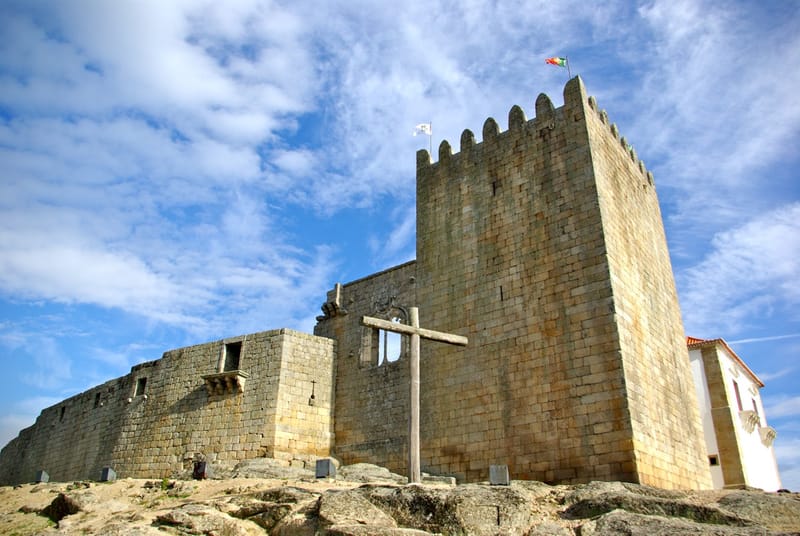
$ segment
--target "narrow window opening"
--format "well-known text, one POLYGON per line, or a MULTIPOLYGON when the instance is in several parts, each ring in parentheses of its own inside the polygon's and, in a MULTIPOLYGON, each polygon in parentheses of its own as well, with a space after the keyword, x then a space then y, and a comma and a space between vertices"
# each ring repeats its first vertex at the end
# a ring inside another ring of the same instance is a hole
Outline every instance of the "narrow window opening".
POLYGON ((497 191, 497 181, 493 181, 492 184, 492 195, 495 196, 497 191))
POLYGON ((739 412, 743 410, 743 408, 738 383, 735 381, 733 381, 733 385, 736 399, 739 412))
POLYGON ((503 301, 504 301, 504 291, 502 285, 500 287, 500 300, 503 301))
POLYGON ((719 464, 719 460, 717 455, 708 455, 710 467, 711 466, 718 466, 719 464))
MULTIPOLYGON (((401 352, 401 334, 385 330, 378 330, 378 348, 379 350, 378 361, 379 366, 384 363, 394 362, 399 359, 401 352)), ((390 320, 394 323, 400 323, 400 318, 395 317, 390 320)))
POLYGON ((242 344, 241 342, 235 342, 233 343, 229 343, 225 345, 225 356, 223 372, 237 370, 239 370, 242 344))
POLYGON ((63 421, 64 416, 66 408, 67 407, 63 406, 60 409, 60 419, 58 420, 63 421))
POLYGON ((140 396, 145 394, 146 389, 147 379, 146 377, 141 377, 143 378, 138 378, 134 394, 134 396, 140 396))
POLYGON ((94 408, 95 408, 99 407, 100 403, 101 395, 101 393, 99 392, 95 394, 94 403, 94 408))

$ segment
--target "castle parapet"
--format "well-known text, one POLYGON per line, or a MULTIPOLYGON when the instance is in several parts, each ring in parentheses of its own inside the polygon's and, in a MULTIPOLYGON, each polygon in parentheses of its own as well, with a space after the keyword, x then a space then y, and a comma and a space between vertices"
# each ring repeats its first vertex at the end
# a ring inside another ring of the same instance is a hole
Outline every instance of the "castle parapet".
POLYGON ((472 153, 478 150, 491 151, 493 144, 504 142, 509 136, 537 135, 544 138, 546 132, 565 126, 566 122, 585 120, 590 113, 596 116, 607 128, 607 133, 614 138, 622 151, 627 154, 649 185, 653 186, 653 176, 646 168, 644 162, 639 159, 635 150, 624 136, 621 136, 617 125, 609 121, 607 111, 598 108, 596 99, 592 96, 587 96, 585 87, 580 77, 576 76, 567 82, 563 90, 564 103, 562 107, 556 108, 549 97, 543 93, 539 94, 535 102, 535 118, 528 120, 524 111, 519 105, 513 105, 508 114, 508 130, 502 131, 493 116, 486 119, 482 128, 482 141, 476 142, 474 133, 467 128, 462 132, 460 140, 460 152, 453 153, 449 140, 441 140, 438 150, 438 161, 433 163, 430 153, 424 149, 417 150, 417 167, 418 173, 423 170, 443 166, 469 165, 472 153))

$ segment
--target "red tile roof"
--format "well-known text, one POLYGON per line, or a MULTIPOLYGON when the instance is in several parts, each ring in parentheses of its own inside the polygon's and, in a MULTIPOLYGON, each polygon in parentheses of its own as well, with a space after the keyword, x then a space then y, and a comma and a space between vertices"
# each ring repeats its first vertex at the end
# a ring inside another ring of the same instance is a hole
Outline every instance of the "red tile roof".
POLYGON ((722 338, 714 339, 703 339, 687 336, 687 345, 690 350, 710 346, 721 345, 731 356, 746 372, 760 388, 764 387, 764 384, 757 376, 733 350, 728 345, 722 338))

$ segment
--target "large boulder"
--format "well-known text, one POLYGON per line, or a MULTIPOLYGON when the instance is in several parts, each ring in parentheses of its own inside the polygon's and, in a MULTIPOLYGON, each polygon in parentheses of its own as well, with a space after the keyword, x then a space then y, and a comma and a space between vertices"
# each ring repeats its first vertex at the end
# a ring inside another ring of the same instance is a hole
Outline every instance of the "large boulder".
POLYGON ((404 484, 408 481, 406 477, 390 472, 387 468, 372 464, 366 463, 358 463, 340 467, 337 471, 337 480, 344 480, 353 482, 372 483, 377 483, 386 482, 400 484, 404 484))
POLYGON ((693 522, 687 519, 637 514, 622 510, 614 510, 597 518, 586 522, 580 525, 579 532, 580 536, 672 536, 677 534, 684 535, 719 536, 777 536, 782 533, 767 531, 762 527, 751 526, 745 527, 693 522))
POLYGON ((364 486, 358 490, 371 502, 389 514, 399 525, 429 532, 447 534, 492 535, 500 533, 507 534, 524 534, 533 523, 531 516, 531 495, 524 488, 513 486, 489 486, 470 484, 452 488, 429 487, 413 485, 398 487, 376 486, 364 486))
POLYGON ((336 525, 367 525, 375 527, 397 527, 397 524, 393 518, 367 500, 363 495, 353 490, 345 490, 343 491, 327 491, 319 500, 318 514, 320 526, 327 528, 336 525))
POLYGON ((595 482, 579 487, 564 499, 567 506, 563 516, 568 519, 592 518, 616 510, 622 510, 632 513, 660 516, 672 518, 683 518, 701 523, 738 526, 755 525, 751 521, 733 513, 713 505, 702 504, 688 498, 688 492, 671 491, 614 482, 595 482))
POLYGON ((224 534, 228 536, 263 536, 263 531, 254 524, 236 519, 207 504, 188 504, 156 516, 155 526, 171 527, 175 532, 185 534, 224 534))
POLYGON ((800 496, 796 494, 779 494, 749 491, 737 491, 725 495, 717 503, 727 511, 735 512, 742 517, 748 519, 773 530, 794 531, 800 531, 800 496))

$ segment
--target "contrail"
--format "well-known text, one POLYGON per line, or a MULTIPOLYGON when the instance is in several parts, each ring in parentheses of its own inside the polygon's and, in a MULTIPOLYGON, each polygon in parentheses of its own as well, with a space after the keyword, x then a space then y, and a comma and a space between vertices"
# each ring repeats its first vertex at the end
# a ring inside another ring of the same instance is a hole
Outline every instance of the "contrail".
POLYGON ((730 344, 742 344, 758 342, 762 342, 776 340, 792 338, 800 337, 800 333, 791 334, 774 336, 767 337, 753 338, 743 339, 732 341, 726 341, 730 344))

